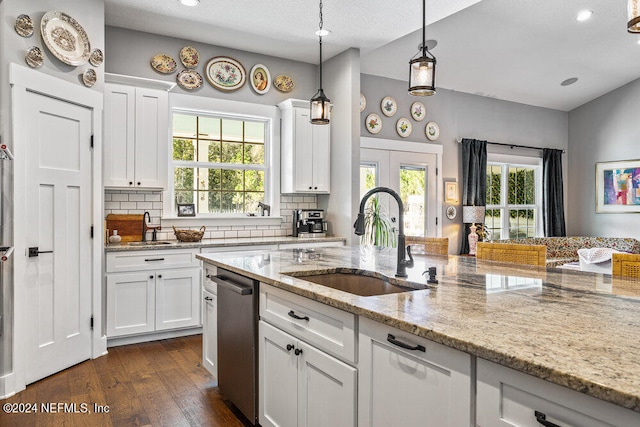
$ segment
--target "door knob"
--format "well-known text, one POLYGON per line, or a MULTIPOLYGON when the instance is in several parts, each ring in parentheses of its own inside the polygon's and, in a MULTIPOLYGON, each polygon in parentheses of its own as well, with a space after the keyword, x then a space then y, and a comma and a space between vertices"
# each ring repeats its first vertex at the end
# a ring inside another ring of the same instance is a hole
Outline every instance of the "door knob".
POLYGON ((31 257, 36 257, 40 254, 43 253, 53 253, 53 251, 39 251, 39 247, 29 247, 28 250, 28 256, 31 257))

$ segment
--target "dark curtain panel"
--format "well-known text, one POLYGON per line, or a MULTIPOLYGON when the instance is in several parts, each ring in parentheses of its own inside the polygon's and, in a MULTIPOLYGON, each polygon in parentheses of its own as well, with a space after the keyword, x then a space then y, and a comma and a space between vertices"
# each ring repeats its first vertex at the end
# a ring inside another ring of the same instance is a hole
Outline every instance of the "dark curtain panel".
POLYGON ((563 197, 562 155, 562 150, 545 148, 543 150, 543 211, 544 233, 545 237, 561 237, 566 236, 563 197))
MULTIPOLYGON (((461 163, 462 169, 462 187, 463 193, 462 206, 486 206, 486 180, 487 160, 486 141, 482 141, 473 139, 462 139, 462 159, 461 163)), ((464 229, 461 254, 469 254, 469 249, 468 239, 469 231, 469 225, 464 223, 464 229)))

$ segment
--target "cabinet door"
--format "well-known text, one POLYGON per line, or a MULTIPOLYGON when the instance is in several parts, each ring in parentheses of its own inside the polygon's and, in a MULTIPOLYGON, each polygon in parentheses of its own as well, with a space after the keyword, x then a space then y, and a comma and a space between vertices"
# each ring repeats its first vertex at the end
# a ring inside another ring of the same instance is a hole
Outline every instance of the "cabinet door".
POLYGON ((105 84, 105 95, 104 104, 105 108, 104 157, 104 170, 103 174, 105 187, 134 187, 134 162, 135 156, 134 152, 135 140, 135 88, 128 86, 113 84, 105 84))
POLYGON ((330 124, 325 125, 312 125, 313 153, 313 191, 317 193, 330 193, 330 124))
POLYGON ((158 270, 156 274, 156 330, 162 330, 186 327, 200 325, 200 269, 196 268, 190 269, 158 270))
POLYGON ((297 427, 298 397, 298 371, 297 366, 298 358, 294 353, 294 348, 298 342, 295 338, 260 320, 259 325, 259 370, 260 375, 259 410, 259 423, 264 427, 297 427))
POLYGON ((299 340, 296 349, 303 351, 299 354, 298 369, 298 426, 304 427, 345 426, 355 426, 357 421, 356 406, 356 391, 357 373, 356 369, 299 340))
POLYGON ((203 295, 203 365, 213 376, 218 377, 217 346, 217 296, 204 290, 203 295))
POLYGON ((412 426, 416 425, 446 427, 471 426, 471 364, 470 355, 461 352, 366 319, 361 319, 359 379, 359 426, 412 426), (421 345, 421 349, 408 350, 389 342, 389 338, 411 346, 421 345))
POLYGON ((302 108, 294 108, 294 131, 293 142, 294 158, 293 156, 294 166, 293 170, 294 176, 294 190, 298 192, 313 192, 313 134, 312 129, 313 125, 310 125, 309 110, 302 108))
POLYGON ((112 337, 124 335, 151 332, 155 330, 155 273, 151 272, 138 273, 114 274, 107 275, 107 313, 106 317, 107 327, 107 336, 112 337))
POLYGON ((166 188, 167 180, 167 169, 169 146, 168 93, 160 90, 136 88, 135 118, 135 188, 166 188))

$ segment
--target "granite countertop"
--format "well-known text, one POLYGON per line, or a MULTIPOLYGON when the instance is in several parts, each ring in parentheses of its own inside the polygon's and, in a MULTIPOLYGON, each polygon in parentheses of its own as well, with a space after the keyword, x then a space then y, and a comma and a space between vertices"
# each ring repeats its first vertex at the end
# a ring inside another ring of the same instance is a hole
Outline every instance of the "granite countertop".
POLYGON ((150 250, 181 249, 188 249, 209 247, 247 246, 281 244, 293 244, 346 241, 345 237, 326 237, 308 238, 285 236, 280 237, 263 237, 216 239, 203 239, 198 242, 180 242, 176 240, 161 241, 166 243, 160 243, 146 242, 149 244, 144 245, 139 242, 135 242, 135 246, 124 243, 109 244, 105 245, 105 252, 112 252, 150 250))
POLYGON ((555 268, 521 266, 479 261, 472 257, 417 256, 407 280, 424 289, 403 293, 363 297, 308 282, 281 273, 304 271, 326 272, 339 267, 375 271, 391 278, 395 275, 396 249, 376 249, 345 245, 345 247, 259 252, 200 254, 196 256, 205 262, 231 270, 283 289, 391 326, 615 404, 640 412, 640 281, 555 268), (431 266, 436 266, 439 284, 427 287, 425 276, 420 275, 431 266))

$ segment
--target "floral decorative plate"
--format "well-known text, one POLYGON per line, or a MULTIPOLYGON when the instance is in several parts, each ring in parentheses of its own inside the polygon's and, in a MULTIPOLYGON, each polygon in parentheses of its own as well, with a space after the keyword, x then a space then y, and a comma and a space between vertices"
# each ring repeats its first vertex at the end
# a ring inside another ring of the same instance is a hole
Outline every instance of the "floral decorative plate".
POLYGON ((426 114, 426 109, 423 103, 416 101, 411 106, 411 115, 413 119, 417 121, 421 121, 425 118, 426 114))
POLYGON ((90 69, 85 70, 83 74, 82 75, 82 80, 85 86, 90 87, 91 87, 96 83, 97 79, 97 75, 94 69, 88 68, 90 69))
POLYGON ((76 66, 85 64, 88 60, 90 56, 90 43, 87 35, 84 29, 75 19, 64 13, 55 11, 48 11, 43 17, 41 21, 41 33, 46 46, 51 51, 53 55, 66 64, 76 66))
POLYGON ((41 49, 36 46, 31 46, 27 51, 25 56, 25 60, 28 65, 33 68, 40 67, 44 61, 44 57, 41 49))
POLYGON ((18 34, 23 37, 29 37, 33 34, 34 30, 34 25, 33 20, 28 16, 30 15, 22 14, 18 16, 14 25, 14 28, 17 33, 18 34))
POLYGON ((399 136, 403 137, 404 138, 408 137, 411 134, 412 130, 412 125, 410 121, 406 118, 403 117, 399 119, 398 120, 396 124, 396 130, 399 136))
POLYGON ((194 48, 190 46, 186 46, 181 49, 180 54, 180 59, 183 65, 187 68, 194 68, 198 66, 199 60, 199 55, 198 51, 194 48))
POLYGON ((92 65, 97 67, 97 66, 101 65, 104 59, 104 57, 103 52, 99 49, 97 48, 92 51, 90 56, 89 59, 89 63, 92 65))
POLYGON ((292 91, 295 85, 293 80, 288 76, 284 75, 280 75, 275 78, 273 83, 274 87, 280 91, 285 93, 290 92, 292 91))
POLYGON ((360 94, 360 112, 362 112, 365 110, 366 106, 366 100, 365 96, 361 93, 360 94))
POLYGON ((152 68, 158 72, 165 74, 169 74, 175 72, 177 68, 177 64, 175 60, 171 57, 167 55, 163 54, 158 54, 152 58, 150 63, 152 68))
POLYGON ((392 116, 396 113, 397 109, 397 104, 394 98, 387 96, 382 99, 381 104, 381 109, 384 115, 388 117, 392 116))
POLYGON ((271 84, 271 78, 270 73, 268 69, 265 65, 261 64, 257 64, 252 67, 250 74, 250 78, 251 86, 255 92, 261 95, 266 93, 270 90, 271 84))
POLYGON ((448 206, 446 210, 446 215, 448 219, 452 220, 456 217, 457 211, 456 207, 454 206, 448 206))
POLYGON ((246 72, 241 63, 230 57, 219 56, 210 59, 205 66, 205 74, 207 79, 212 86, 217 89, 228 92, 237 90, 245 84, 246 80, 246 72))
POLYGON ((439 128, 438 126, 435 122, 431 121, 426 124, 425 131, 426 135, 429 140, 434 141, 438 139, 439 135, 439 128))
POLYGON ((193 70, 184 70, 177 74, 176 79, 178 85, 187 90, 193 90, 201 87, 203 80, 201 75, 197 71, 193 70))
POLYGON ((380 132, 382 128, 382 122, 381 117, 374 113, 372 113, 367 116, 365 123, 366 128, 368 132, 372 134, 376 134, 380 132))

